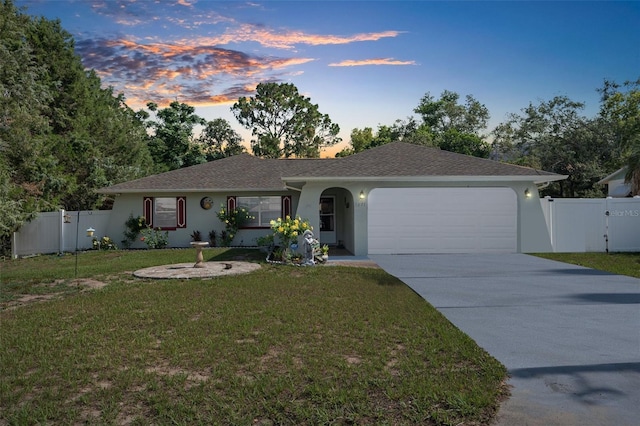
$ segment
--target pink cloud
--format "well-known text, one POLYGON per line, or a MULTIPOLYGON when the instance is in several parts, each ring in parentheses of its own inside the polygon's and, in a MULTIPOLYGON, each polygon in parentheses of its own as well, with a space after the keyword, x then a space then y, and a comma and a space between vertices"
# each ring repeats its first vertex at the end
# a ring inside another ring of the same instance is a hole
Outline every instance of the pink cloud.
POLYGON ((346 60, 336 63, 330 63, 329 66, 336 67, 350 67, 359 66, 382 65, 393 65, 397 66, 402 65, 416 65, 415 61, 404 61, 396 60, 392 58, 372 58, 374 59, 356 60, 346 60))

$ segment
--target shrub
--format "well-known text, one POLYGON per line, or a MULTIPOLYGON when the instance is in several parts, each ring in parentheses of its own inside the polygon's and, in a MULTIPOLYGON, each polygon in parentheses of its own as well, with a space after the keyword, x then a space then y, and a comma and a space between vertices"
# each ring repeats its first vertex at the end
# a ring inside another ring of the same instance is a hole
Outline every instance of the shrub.
POLYGON ((227 247, 230 246, 237 233, 239 228, 249 221, 255 218, 250 214, 246 208, 239 208, 229 211, 223 206, 221 208, 217 213, 217 217, 225 225, 225 230, 221 232, 221 241, 222 245, 227 247))
POLYGON ((274 231, 274 237, 277 237, 282 245, 286 248, 290 247, 290 245, 297 242, 298 235, 304 234, 304 231, 313 229, 309 224, 308 220, 304 220, 299 217, 293 218, 287 216, 283 219, 279 218, 270 222, 271 229, 274 231))
POLYGON ((93 249, 98 250, 117 250, 118 248, 111 238, 107 236, 103 236, 101 239, 93 238, 92 241, 92 245, 93 249))
POLYGON ((281 245, 281 249, 278 255, 274 252, 272 260, 290 261, 292 256, 296 254, 291 252, 291 249, 296 249, 298 236, 303 234, 305 231, 313 229, 307 220, 304 220, 299 217, 292 218, 287 215, 284 219, 280 218, 271 221, 270 225, 273 232, 273 242, 279 242, 281 245))
POLYGON ((270 235, 263 236, 256 238, 256 246, 261 247, 272 247, 274 244, 274 234, 268 234, 270 235))
POLYGON ((140 240, 146 244, 149 249, 158 249, 165 248, 168 244, 168 231, 163 231, 159 228, 153 228, 147 227, 140 232, 142 236, 141 236, 140 240))
POLYGON ((130 248, 133 242, 137 239, 139 234, 147 227, 146 221, 144 217, 140 216, 134 218, 132 214, 130 214, 128 220, 125 222, 126 230, 124 233, 125 240, 122 240, 123 247, 130 248))

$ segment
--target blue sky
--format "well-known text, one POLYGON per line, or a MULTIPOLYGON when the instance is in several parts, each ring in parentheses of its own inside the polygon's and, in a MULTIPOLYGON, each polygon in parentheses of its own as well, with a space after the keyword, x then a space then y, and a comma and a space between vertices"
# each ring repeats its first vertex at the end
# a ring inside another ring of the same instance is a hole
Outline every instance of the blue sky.
POLYGON ((258 83, 268 81, 292 83, 336 123, 340 125, 342 138, 347 143, 352 129, 392 124, 397 119, 407 119, 427 91, 437 97, 445 90, 472 95, 489 109, 491 117, 487 131, 528 105, 561 95, 586 103, 585 116, 596 115, 600 102, 596 91, 606 78, 619 82, 640 78, 640 2, 558 2, 304 1, 116 0, 15 0, 18 6, 27 6, 27 14, 62 20, 62 26, 75 37, 76 49, 86 67, 95 69, 105 84, 124 94, 130 107, 140 110, 149 100, 164 106, 175 99, 196 107, 196 112, 206 119, 225 118, 249 143, 250 135, 235 119, 229 109, 239 96, 251 96, 258 83))

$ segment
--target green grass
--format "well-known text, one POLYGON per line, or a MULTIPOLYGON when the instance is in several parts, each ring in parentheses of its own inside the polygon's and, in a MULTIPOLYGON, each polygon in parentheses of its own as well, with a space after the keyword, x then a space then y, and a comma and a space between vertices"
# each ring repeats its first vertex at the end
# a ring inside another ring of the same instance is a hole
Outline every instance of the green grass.
MULTIPOLYGON (((373 424, 469 425, 490 423, 505 392, 506 369, 400 281, 378 269, 347 267, 317 267, 309 268, 266 265, 252 274, 202 280, 133 280, 129 271, 145 266, 192 261, 193 250, 88 252, 79 256, 79 276, 109 283, 100 290, 82 291, 74 285, 74 257, 43 257, 3 262, 2 287, 5 309, 0 312, 0 424, 227 424, 231 425, 310 424, 373 424), (24 290, 59 294, 55 300, 18 306, 13 303, 24 290), (44 285, 58 279, 56 286, 44 285)), ((207 258, 230 259, 239 255, 237 251, 206 250, 207 258)), ((252 251, 240 255, 253 257, 252 251)))
POLYGON ((535 255, 540 257, 558 261, 582 266, 617 274, 640 278, 640 253, 542 253, 535 255))

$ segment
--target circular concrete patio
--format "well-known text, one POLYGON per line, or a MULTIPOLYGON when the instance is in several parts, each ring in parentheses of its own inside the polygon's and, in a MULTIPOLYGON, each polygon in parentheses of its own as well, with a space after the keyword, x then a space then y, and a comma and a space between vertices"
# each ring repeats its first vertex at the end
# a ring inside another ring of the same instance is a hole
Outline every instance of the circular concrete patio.
POLYGON ((155 266, 138 270, 133 273, 134 276, 140 278, 163 279, 173 279, 208 278, 249 273, 259 269, 261 264, 242 261, 216 261, 214 262, 203 262, 204 267, 194 267, 194 263, 184 263, 155 266))

